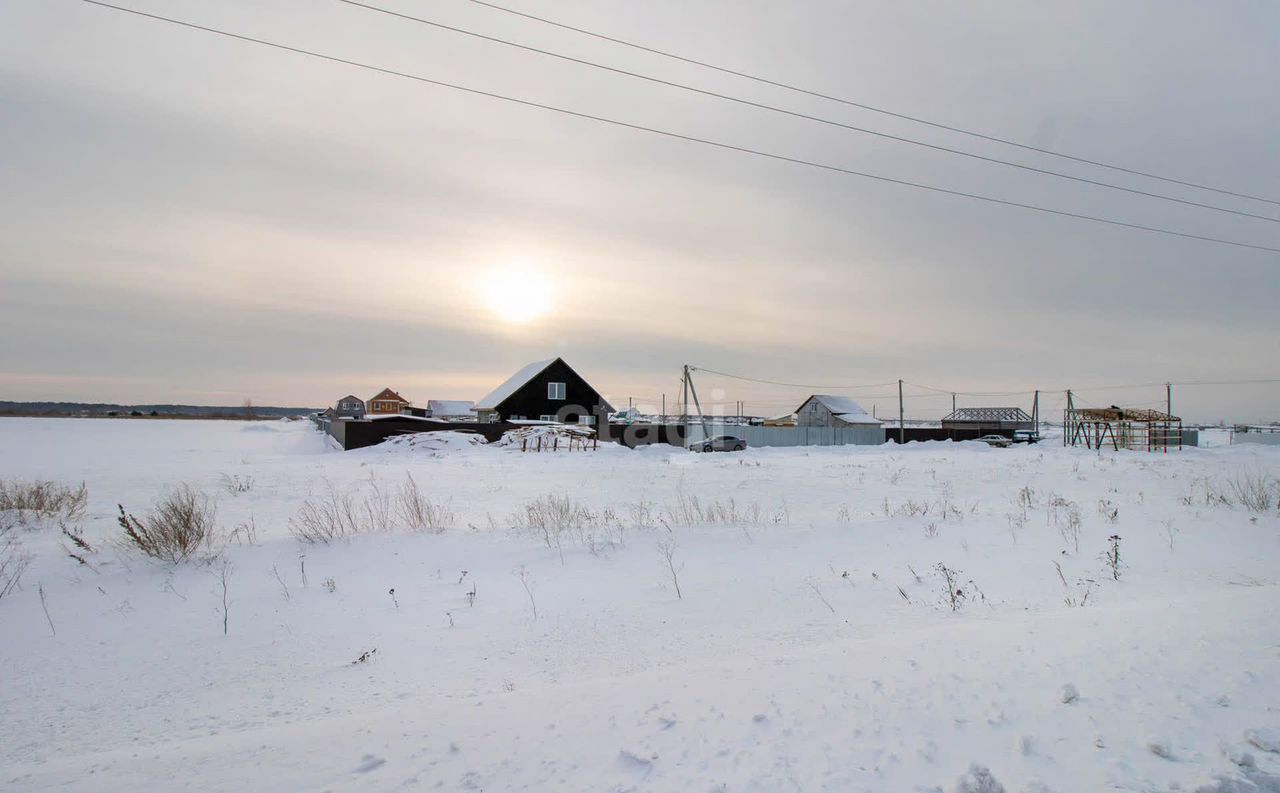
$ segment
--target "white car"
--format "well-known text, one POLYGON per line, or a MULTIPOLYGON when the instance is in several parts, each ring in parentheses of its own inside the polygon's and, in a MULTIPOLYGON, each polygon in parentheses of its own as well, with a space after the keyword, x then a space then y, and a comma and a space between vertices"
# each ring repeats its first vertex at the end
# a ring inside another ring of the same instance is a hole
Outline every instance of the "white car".
POLYGON ((745 440, 738 437, 727 435, 713 437, 695 444, 691 448, 696 451, 705 452, 734 451, 741 451, 746 449, 747 445, 745 440))
POLYGON ((1002 448, 1006 448, 1012 445, 1013 441, 1009 438, 998 434, 991 434, 977 438, 976 441, 985 443, 990 446, 1002 448))

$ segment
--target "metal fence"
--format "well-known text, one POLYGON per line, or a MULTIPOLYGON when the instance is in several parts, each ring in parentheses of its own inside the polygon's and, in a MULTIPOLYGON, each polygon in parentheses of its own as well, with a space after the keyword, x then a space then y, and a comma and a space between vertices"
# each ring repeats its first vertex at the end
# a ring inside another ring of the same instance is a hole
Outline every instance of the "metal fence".
POLYGON ((1280 445, 1280 427, 1264 426, 1258 427, 1238 426, 1233 429, 1230 443, 1235 444, 1248 443, 1268 445, 1280 445))
POLYGON ((693 445, 707 438, 722 435, 730 435, 744 439, 749 447, 785 447, 863 445, 879 445, 885 442, 886 430, 881 426, 854 426, 843 428, 809 427, 773 427, 730 425, 707 423, 705 432, 701 422, 694 421, 689 428, 689 444, 693 445))

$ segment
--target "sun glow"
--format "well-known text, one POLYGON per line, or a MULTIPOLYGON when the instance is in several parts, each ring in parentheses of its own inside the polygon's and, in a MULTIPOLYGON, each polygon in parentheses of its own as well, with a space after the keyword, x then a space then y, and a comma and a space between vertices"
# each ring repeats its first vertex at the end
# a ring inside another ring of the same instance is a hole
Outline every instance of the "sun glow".
POLYGON ((545 271, 532 266, 518 266, 499 269, 486 274, 480 290, 483 305, 497 318, 511 324, 526 324, 536 321, 550 312, 553 306, 554 290, 552 282, 545 271))

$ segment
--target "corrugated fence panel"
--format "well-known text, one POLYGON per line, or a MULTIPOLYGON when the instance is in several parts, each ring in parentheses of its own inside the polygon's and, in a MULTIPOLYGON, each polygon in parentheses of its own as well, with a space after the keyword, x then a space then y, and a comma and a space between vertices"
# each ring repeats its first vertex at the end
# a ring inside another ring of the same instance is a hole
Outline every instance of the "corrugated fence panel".
MULTIPOLYGON (((749 447, 784 447, 860 445, 879 445, 885 442, 885 430, 881 427, 853 427, 839 428, 817 427, 769 427, 710 424, 706 425, 710 436, 728 435, 743 438, 749 447)), ((692 422, 689 433, 690 444, 695 444, 708 437, 700 422, 692 422)))

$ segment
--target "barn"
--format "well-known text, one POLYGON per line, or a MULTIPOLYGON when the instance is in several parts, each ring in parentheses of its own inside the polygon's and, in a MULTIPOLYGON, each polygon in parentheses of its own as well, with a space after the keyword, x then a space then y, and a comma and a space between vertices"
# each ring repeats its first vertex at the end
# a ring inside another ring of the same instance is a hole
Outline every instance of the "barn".
POLYGON ((475 408, 479 420, 483 422, 532 420, 553 421, 594 426, 606 424, 608 415, 615 410, 591 385, 561 358, 557 358, 535 362, 525 366, 476 403, 475 408))

